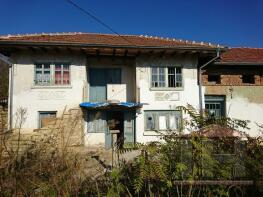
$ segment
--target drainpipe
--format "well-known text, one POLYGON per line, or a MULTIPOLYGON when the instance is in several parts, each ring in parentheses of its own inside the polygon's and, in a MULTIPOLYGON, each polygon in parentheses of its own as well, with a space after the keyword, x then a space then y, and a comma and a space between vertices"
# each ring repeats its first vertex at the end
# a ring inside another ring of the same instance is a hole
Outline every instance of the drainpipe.
POLYGON ((203 99, 202 84, 202 69, 209 65, 211 63, 218 59, 220 56, 220 50, 218 47, 216 57, 213 58, 201 66, 200 66, 198 70, 200 72, 198 72, 199 88, 199 100, 200 114, 202 118, 203 116, 203 99))
POLYGON ((8 126, 8 130, 11 130, 12 129, 12 125, 13 119, 12 121, 13 105, 13 64, 10 58, 0 53, 0 60, 1 60, 7 64, 8 64, 9 68, 9 83, 8 100, 8 124, 9 122, 8 126))

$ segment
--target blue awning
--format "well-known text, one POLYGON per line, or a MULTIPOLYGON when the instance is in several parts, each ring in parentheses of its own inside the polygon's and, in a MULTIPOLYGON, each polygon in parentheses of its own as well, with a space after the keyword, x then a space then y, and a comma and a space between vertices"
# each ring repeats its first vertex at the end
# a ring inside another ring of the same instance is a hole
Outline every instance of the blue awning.
POLYGON ((83 102, 82 104, 81 102, 79 106, 84 108, 93 109, 106 109, 123 108, 139 108, 143 106, 143 103, 131 102, 121 102, 117 103, 103 102, 83 102))

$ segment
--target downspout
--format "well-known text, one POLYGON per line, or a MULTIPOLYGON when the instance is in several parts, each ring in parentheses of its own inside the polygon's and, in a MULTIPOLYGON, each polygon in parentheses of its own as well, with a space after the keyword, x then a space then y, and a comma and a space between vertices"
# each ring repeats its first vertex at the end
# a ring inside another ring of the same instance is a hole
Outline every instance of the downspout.
POLYGON ((13 64, 10 59, 10 58, 0 53, 0 60, 1 60, 7 64, 8 64, 9 68, 9 83, 8 100, 8 130, 11 130, 13 125, 13 121, 12 117, 13 111, 13 64))
POLYGON ((220 50, 218 47, 216 57, 213 58, 201 66, 199 67, 198 72, 199 88, 199 105, 200 109, 199 110, 201 117, 203 117, 203 99, 202 84, 202 69, 209 65, 211 63, 218 59, 220 56, 220 50))

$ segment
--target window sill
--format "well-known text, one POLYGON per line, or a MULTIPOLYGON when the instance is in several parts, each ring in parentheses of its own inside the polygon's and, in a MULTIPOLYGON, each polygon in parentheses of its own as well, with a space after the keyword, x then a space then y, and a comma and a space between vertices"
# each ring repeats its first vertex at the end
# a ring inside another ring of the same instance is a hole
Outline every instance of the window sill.
POLYGON ((185 89, 182 87, 172 88, 166 87, 160 88, 162 87, 158 88, 155 88, 151 87, 150 90, 153 91, 182 91, 185 89))
POLYGON ((45 85, 41 86, 39 85, 35 85, 30 88, 32 89, 70 89, 73 87, 70 85, 45 85))

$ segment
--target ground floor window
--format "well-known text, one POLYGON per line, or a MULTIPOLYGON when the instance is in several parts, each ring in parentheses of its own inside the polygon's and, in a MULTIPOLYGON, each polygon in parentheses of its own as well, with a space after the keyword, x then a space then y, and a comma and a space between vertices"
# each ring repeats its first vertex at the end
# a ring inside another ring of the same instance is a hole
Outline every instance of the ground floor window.
POLYGON ((214 118, 224 117, 225 115, 225 96, 211 95, 206 95, 205 98, 205 108, 207 112, 210 117, 216 117, 214 118))
POLYGON ((88 121, 88 126, 87 131, 90 133, 105 133, 107 130, 107 119, 106 112, 104 111, 88 111, 87 115, 88 121))
POLYGON ((180 125, 181 117, 181 112, 176 110, 149 110, 145 111, 145 130, 156 131, 172 130, 176 130, 179 129, 180 125))
POLYGON ((46 126, 50 124, 56 117, 57 112, 55 111, 40 111, 39 114, 39 128, 45 127, 46 126))

